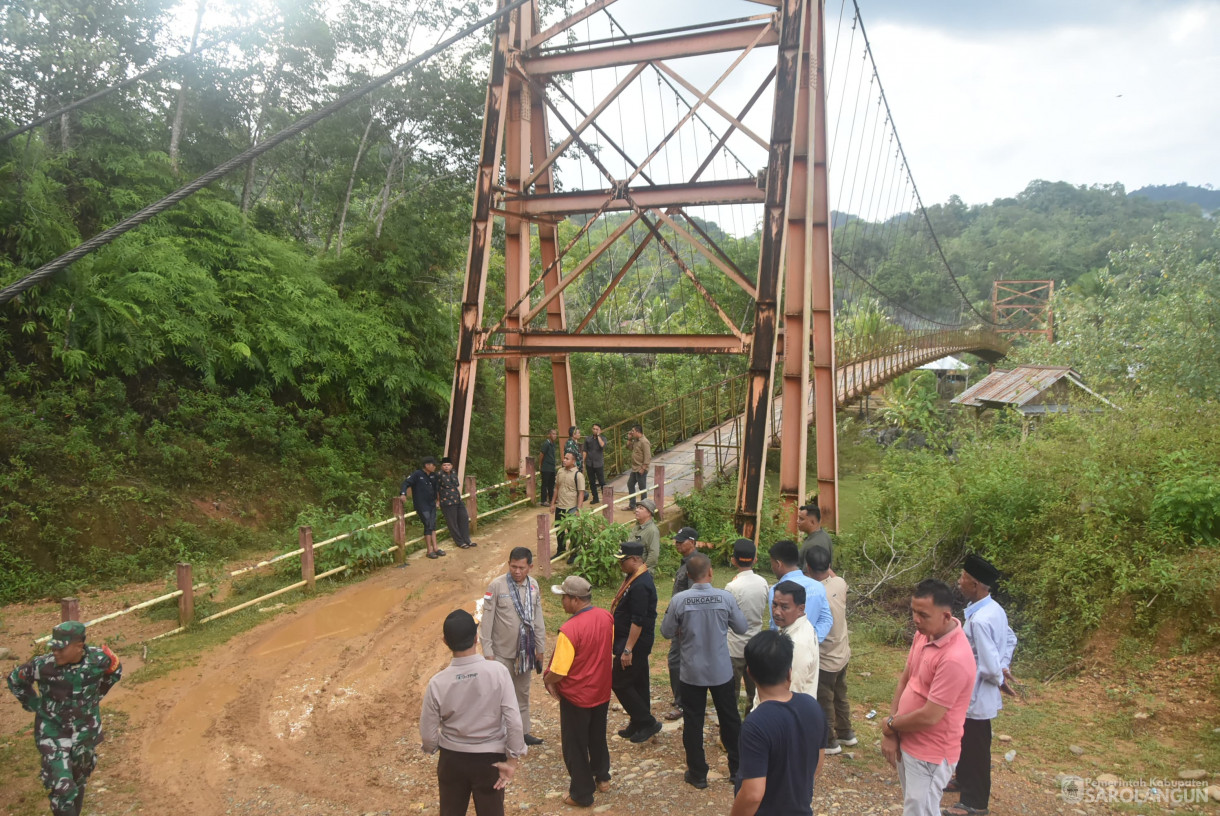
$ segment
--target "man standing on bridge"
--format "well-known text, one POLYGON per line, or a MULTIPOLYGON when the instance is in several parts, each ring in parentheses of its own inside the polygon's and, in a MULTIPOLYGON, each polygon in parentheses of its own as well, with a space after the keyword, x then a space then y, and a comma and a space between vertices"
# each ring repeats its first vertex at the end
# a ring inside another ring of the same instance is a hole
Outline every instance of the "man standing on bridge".
POLYGON ((602 433, 602 429, 599 423, 592 423, 591 434, 584 442, 584 460, 588 477, 588 486, 591 493, 593 505, 600 504, 600 495, 599 490, 605 486, 604 460, 604 451, 606 444, 606 440, 602 433))
POLYGON ((504 816, 504 789, 515 773, 519 757, 526 754, 520 716, 508 671, 499 663, 485 661, 478 656, 477 624, 466 610, 455 610, 446 617, 443 626, 443 640, 452 653, 451 664, 430 679, 423 698, 419 726, 423 751, 428 754, 440 751, 437 771, 441 816, 465 816, 472 796, 477 816, 504 816))
POLYGON ((96 747, 103 739, 99 702, 120 679, 122 673, 120 661, 108 648, 86 646, 86 627, 81 622, 67 621, 54 628, 49 644, 50 654, 41 655, 14 669, 7 678, 8 687, 26 710, 35 714, 34 738, 41 757, 41 779, 48 791, 52 816, 78 816, 82 812, 86 783, 96 764, 96 747))
MULTIPOLYGON (((554 494, 551 503, 556 527, 560 524, 566 515, 579 511, 583 504, 583 496, 585 489, 584 475, 576 465, 575 456, 569 450, 563 454, 563 468, 556 474, 554 494)), ((562 531, 556 535, 557 542, 556 555, 565 553, 566 536, 562 531)), ((574 559, 573 552, 567 562, 572 563, 574 559)))
POLYGON ((540 745, 544 740, 531 734, 530 702, 530 682, 532 674, 542 670, 546 644, 546 633, 538 582, 530 576, 533 554, 527 547, 516 547, 510 553, 507 573, 493 580, 485 593, 479 635, 484 656, 488 660, 498 662, 507 669, 511 677, 520 713, 520 719, 527 745, 540 745))
POLYGON ((557 428, 551 428, 541 446, 539 458, 539 469, 541 476, 541 493, 539 503, 541 507, 550 505, 553 497, 558 461, 558 454, 557 443, 558 433, 557 428))
POLYGON ((413 507, 423 526, 424 537, 427 548, 427 558, 435 559, 446 554, 443 550, 438 549, 435 534, 437 523, 437 490, 436 479, 437 461, 433 456, 423 457, 421 468, 414 471, 401 483, 400 492, 404 498, 410 490, 413 507))
MULTIPOLYGON (((628 477, 627 490, 630 495, 647 489, 647 472, 652 456, 651 443, 644 435, 641 425, 637 423, 632 426, 628 436, 628 440, 630 455, 630 472, 628 477)), ((637 504, 637 497, 632 495, 629 501, 629 509, 634 510, 637 504)))

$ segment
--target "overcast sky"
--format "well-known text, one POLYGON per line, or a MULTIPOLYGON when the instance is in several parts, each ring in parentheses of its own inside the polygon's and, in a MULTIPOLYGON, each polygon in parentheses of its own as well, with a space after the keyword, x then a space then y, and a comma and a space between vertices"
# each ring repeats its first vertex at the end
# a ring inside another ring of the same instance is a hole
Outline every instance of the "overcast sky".
POLYGON ((1220 184, 1220 105, 1216 104, 1220 73, 1220 0, 858 0, 891 107, 913 171, 926 203, 942 202, 955 193, 969 203, 983 203, 1019 192, 1033 179, 1063 180, 1078 184, 1121 182, 1130 190, 1149 184, 1220 184))

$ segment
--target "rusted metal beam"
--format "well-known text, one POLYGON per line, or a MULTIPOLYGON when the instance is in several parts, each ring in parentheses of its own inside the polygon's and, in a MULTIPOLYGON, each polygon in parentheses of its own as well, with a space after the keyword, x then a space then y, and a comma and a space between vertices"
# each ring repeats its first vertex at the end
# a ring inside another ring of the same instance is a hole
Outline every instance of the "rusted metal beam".
POLYGON ((496 26, 495 43, 485 102, 484 123, 477 174, 459 334, 445 448, 447 454, 456 464, 459 478, 463 477, 473 402, 477 364, 475 347, 481 325, 491 247, 493 188, 498 180, 503 136, 503 108, 507 92, 507 55, 516 31, 515 21, 524 11, 500 18, 496 26))
MULTIPOLYGON (((691 177, 690 183, 696 182, 713 160, 725 146, 730 136, 736 129, 736 124, 731 124, 726 130, 704 160, 691 177)), ((770 84, 776 74, 773 68, 766 78, 759 86, 737 116, 736 120, 743 120, 770 84)))
POLYGON ((784 0, 781 8, 775 94, 765 197, 765 210, 761 241, 753 343, 751 348, 736 511, 736 524, 742 536, 757 540, 758 516, 761 511, 766 456, 769 439, 770 404, 775 371, 775 355, 780 289, 780 269, 784 257, 787 221, 786 210, 790 195, 792 153, 799 75, 801 44, 804 31, 805 0, 784 0))
POLYGON ((528 39, 524 49, 532 50, 589 17, 615 2, 615 0, 595 0, 585 7, 528 39))
POLYGON ((663 212, 658 212, 658 216, 680 236, 684 239, 743 290, 753 298, 756 294, 756 287, 742 275, 740 271, 713 252, 672 218, 663 212))
POLYGON ((687 80, 678 72, 664 62, 658 61, 653 64, 657 69, 664 72, 690 92, 695 95, 701 104, 705 104, 719 114, 735 128, 765 149, 769 148, 767 141, 747 127, 739 118, 735 117, 712 99, 710 95, 711 91, 705 94, 687 80))
POLYGON ((814 227, 812 223, 814 190, 810 176, 810 155, 813 151, 809 83, 811 64, 809 48, 809 18, 807 14, 800 59, 792 141, 793 157, 786 216, 784 306, 781 403, 782 407, 779 486, 781 507, 780 516, 789 533, 796 534, 797 507, 804 502, 808 443, 809 416, 806 408, 810 391, 810 356, 809 339, 812 326, 811 311, 813 280, 812 244, 814 227))
MULTIPOLYGON (((764 194, 754 177, 687 184, 654 185, 633 187, 629 190, 632 200, 646 209, 661 209, 677 207, 746 204, 762 203, 764 194)), ((522 200, 522 212, 530 216, 547 215, 569 215, 600 211, 619 211, 632 209, 631 204, 620 195, 622 188, 532 195, 522 200)), ((505 196, 506 205, 510 196, 505 196)))
POLYGON ((809 47, 814 55, 813 87, 809 89, 810 103, 813 109, 813 162, 811 232, 814 411, 818 488, 817 499, 824 527, 838 532, 837 428, 836 371, 833 306, 833 285, 830 210, 828 188, 828 165, 825 70, 825 0, 817 0, 809 47))
MULTIPOLYGON (((504 470, 509 479, 518 476, 525 456, 529 455, 528 438, 530 423, 530 372, 527 362, 519 357, 505 358, 504 470)), ((522 318, 523 311, 529 309, 528 287, 531 268, 531 223, 521 218, 506 219, 504 226, 505 240, 504 260, 505 272, 504 290, 506 303, 505 328, 517 332, 529 323, 522 318)), ((508 96, 504 142, 504 162, 505 188, 515 190, 523 190, 522 177, 530 169, 530 147, 528 129, 532 89, 511 73, 508 78, 508 96)), ((506 204, 509 211, 520 211, 519 199, 506 204)))
POLYGON ((547 75, 621 66, 654 60, 703 55, 744 49, 755 41, 758 45, 774 45, 778 37, 770 22, 657 39, 572 52, 532 57, 523 55, 517 64, 526 74, 540 78, 547 75))
POLYGON ((749 343, 731 335, 670 334, 586 334, 582 335, 545 332, 526 332, 512 338, 512 343, 498 346, 489 343, 478 352, 476 356, 487 358, 503 357, 508 355, 545 356, 572 352, 629 353, 652 354, 669 353, 692 354, 739 354, 748 350, 749 343))

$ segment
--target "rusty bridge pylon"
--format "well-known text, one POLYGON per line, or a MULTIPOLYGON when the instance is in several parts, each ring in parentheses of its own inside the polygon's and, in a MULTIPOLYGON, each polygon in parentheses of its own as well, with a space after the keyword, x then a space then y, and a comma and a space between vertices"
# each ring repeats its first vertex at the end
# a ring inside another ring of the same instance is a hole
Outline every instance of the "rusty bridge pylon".
POLYGON ((681 26, 628 34, 610 14, 615 0, 590 0, 582 9, 544 28, 534 1, 500 22, 495 37, 486 101, 446 449, 464 471, 479 359, 503 358, 505 375, 505 470, 512 476, 522 471, 529 448, 529 357, 550 358, 558 425, 576 424, 569 355, 590 352, 625 354, 740 354, 749 359, 736 522, 743 535, 756 539, 761 508, 772 401, 778 391, 782 406, 781 493, 789 519, 805 499, 809 396, 813 388, 817 459, 817 494, 825 525, 837 530, 836 394, 826 127, 824 0, 739 0, 744 14, 733 19, 690 22, 703 6, 695 0, 662 4, 666 14, 682 7, 681 26), (638 333, 589 330, 590 322, 649 245, 677 267, 724 326, 722 333, 638 333), (758 268, 753 275, 739 267, 687 213, 689 209, 756 204, 761 232, 758 268), (657 158, 681 139, 680 130, 696 120, 715 119, 721 137, 693 171, 665 172, 657 158), (631 246, 626 259, 585 314, 568 314, 564 293, 617 243, 631 246), (671 128, 646 108, 622 104, 627 89, 646 80, 674 88, 689 107, 671 128), (689 263, 697 252, 703 274, 723 275, 749 297, 749 319, 732 319, 689 263), (503 236, 505 309, 489 308, 486 299, 494 236, 503 236), (566 257, 597 219, 614 214, 614 227, 577 263, 566 257), (716 160, 737 140, 758 153, 755 167, 716 160), (760 99, 771 99, 770 132, 747 124, 747 115, 760 99), (596 179, 565 171, 561 190, 554 177, 557 163, 574 155, 596 179), (570 89, 586 74, 594 99, 578 105, 570 89), (593 37, 590 20, 605 17, 612 23, 608 36, 593 37), (576 237, 560 241, 560 226, 568 218, 576 237), (704 66, 712 55, 728 66, 708 72, 704 66), (606 119, 617 108, 620 120, 606 119))
POLYGON ((996 332, 1000 334, 1043 337, 1049 342, 1054 342, 1053 306, 1054 280, 997 280, 993 282, 992 303, 992 321, 996 332))

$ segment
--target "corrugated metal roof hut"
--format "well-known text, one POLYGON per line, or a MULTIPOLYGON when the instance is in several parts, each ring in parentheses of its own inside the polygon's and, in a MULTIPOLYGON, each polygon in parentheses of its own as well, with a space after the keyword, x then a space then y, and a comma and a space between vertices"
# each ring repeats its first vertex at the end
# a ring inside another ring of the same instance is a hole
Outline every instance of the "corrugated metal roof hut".
POLYGON ((1069 367, 1024 365, 1008 370, 996 370, 950 401, 955 404, 973 407, 977 409, 1011 407, 1016 409, 1026 416, 1065 412, 1071 410, 1099 410, 1101 405, 1117 407, 1084 384, 1079 373, 1069 367))

